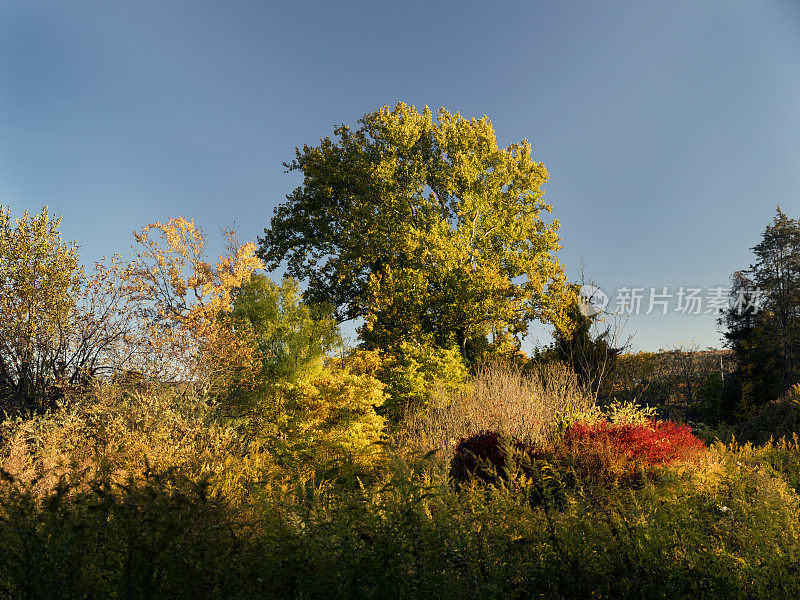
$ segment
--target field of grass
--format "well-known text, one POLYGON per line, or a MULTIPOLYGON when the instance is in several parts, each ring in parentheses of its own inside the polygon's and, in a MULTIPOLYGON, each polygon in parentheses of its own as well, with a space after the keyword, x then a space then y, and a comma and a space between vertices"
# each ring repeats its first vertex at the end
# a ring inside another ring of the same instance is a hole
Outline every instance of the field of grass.
POLYGON ((360 456, 341 454, 312 458, 273 439, 258 438, 225 420, 212 402, 175 387, 104 386, 47 414, 6 420, 0 428, 0 598, 285 598, 800 598, 800 446, 796 437, 757 445, 700 441, 680 425, 655 421, 653 411, 629 405, 594 406, 567 370, 553 366, 527 376, 497 365, 482 369, 461 388, 433 389, 427 409, 413 413, 360 456), (497 433, 488 452, 468 440, 485 431, 497 433))

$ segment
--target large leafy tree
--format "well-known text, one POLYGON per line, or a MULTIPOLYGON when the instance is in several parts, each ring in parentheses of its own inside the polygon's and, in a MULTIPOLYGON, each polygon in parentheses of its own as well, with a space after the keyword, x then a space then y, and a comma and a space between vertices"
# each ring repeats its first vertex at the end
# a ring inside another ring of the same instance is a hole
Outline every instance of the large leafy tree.
POLYGON ((400 103, 363 116, 356 131, 343 124, 334 130, 334 139, 324 137, 318 146, 298 148, 294 160, 284 166, 303 175, 303 181, 277 209, 260 243, 259 254, 271 269, 286 261, 289 274, 307 282, 306 298, 311 304, 325 302, 335 307, 338 321, 364 318, 360 333, 367 348, 397 349, 403 342, 458 348, 467 359, 473 347, 515 348, 532 319, 546 319, 560 327, 566 324, 563 299, 570 293, 555 253, 559 250, 558 221, 546 223, 542 214, 550 212, 541 188, 549 176, 544 165, 532 160, 530 143, 526 140, 500 148, 489 119, 470 120, 441 108, 436 114, 400 103))

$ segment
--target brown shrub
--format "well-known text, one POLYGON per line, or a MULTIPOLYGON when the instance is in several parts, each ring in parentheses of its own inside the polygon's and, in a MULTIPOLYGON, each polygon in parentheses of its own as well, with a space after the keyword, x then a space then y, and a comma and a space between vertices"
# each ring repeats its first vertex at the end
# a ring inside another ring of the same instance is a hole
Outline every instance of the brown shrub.
POLYGON ((499 363, 489 363, 481 366, 462 389, 432 388, 430 401, 426 411, 408 415, 403 429, 395 433, 395 441, 398 446, 421 452, 439 451, 441 460, 448 462, 458 440, 486 431, 493 431, 508 435, 529 445, 545 446, 569 423, 593 408, 594 401, 580 386, 574 373, 563 365, 551 364, 525 375, 519 369, 499 363))

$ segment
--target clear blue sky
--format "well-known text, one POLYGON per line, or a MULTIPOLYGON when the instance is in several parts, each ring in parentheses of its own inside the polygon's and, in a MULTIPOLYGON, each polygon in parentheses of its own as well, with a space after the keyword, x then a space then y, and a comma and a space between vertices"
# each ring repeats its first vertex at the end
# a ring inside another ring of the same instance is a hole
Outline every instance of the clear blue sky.
MULTIPOLYGON (((749 265, 750 251, 779 204, 791 217, 800 217, 800 3, 787 1, 651 2, 348 2, 72 1, 4 0, 0 6, 0 201, 19 213, 46 205, 63 216, 63 236, 79 241, 85 262, 128 248, 134 227, 180 214, 194 218, 210 232, 235 222, 243 239, 255 239, 298 178, 283 173, 282 162, 292 157, 294 146, 316 143, 336 125, 396 101, 460 111, 464 116, 489 116, 503 145, 527 137, 551 174, 546 196, 562 226, 562 261, 575 279, 580 266, 608 292, 624 287, 703 287, 726 285, 731 271, 749 265)), ((627 329, 638 348, 720 345, 713 317, 674 314, 631 317, 627 329)), ((540 327, 533 336, 547 340, 540 327)))

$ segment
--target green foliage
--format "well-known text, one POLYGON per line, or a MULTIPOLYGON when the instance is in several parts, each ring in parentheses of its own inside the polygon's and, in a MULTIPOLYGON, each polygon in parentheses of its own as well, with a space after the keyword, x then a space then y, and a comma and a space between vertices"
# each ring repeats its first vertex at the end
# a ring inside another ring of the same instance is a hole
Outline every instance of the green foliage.
POLYGON ((762 405, 778 398, 800 380, 800 259, 800 221, 789 218, 778 208, 772 223, 766 227, 760 242, 752 248, 756 261, 748 270, 736 272, 732 277, 732 307, 720 317, 720 323, 725 329, 729 346, 736 352, 739 366, 738 373, 741 395, 738 411, 740 415, 749 416, 762 405), (756 298, 755 290, 759 290, 759 311, 748 307, 756 298))
POLYGON ((0 587, 6 597, 25 599, 132 598, 229 598, 263 594, 271 584, 249 574, 266 562, 254 563, 256 547, 236 526, 236 514, 225 503, 209 497, 206 483, 194 483, 175 471, 162 474, 145 473, 140 479, 117 484, 101 476, 90 477, 80 488, 74 478, 63 478, 41 499, 6 473, 0 515, 5 524, 0 529, 0 587))
POLYGON ((403 342, 395 353, 385 353, 383 361, 378 372, 379 377, 386 387, 387 401, 384 406, 385 413, 390 419, 397 421, 402 417, 410 417, 413 413, 425 409, 434 385, 441 390, 457 390, 464 384, 468 375, 464 360, 456 347, 446 349, 419 345, 403 342))
MULTIPOLYGON (((800 452, 797 436, 759 444, 714 444, 706 453, 672 459, 687 447, 687 428, 648 426, 654 411, 625 401, 598 407, 574 372, 559 364, 524 373, 508 364, 485 363, 466 376, 466 362, 497 353, 514 354, 515 325, 500 306, 496 263, 479 266, 497 247, 467 260, 455 260, 468 215, 483 238, 493 237, 480 223, 496 217, 478 201, 516 198, 507 188, 484 195, 496 174, 475 175, 469 152, 454 154, 459 142, 479 160, 488 151, 475 141, 489 141, 487 125, 440 113, 439 123, 401 107, 371 115, 360 134, 341 133, 350 146, 307 150, 334 160, 339 150, 366 162, 340 164, 370 176, 346 200, 367 222, 401 225, 367 232, 366 249, 384 233, 411 239, 398 255, 377 253, 375 264, 360 264, 367 309, 366 344, 386 347, 324 357, 339 341, 331 312, 301 302, 297 283, 257 277, 236 292, 232 279, 224 289, 236 296, 228 325, 249 334, 260 368, 255 382, 241 380, 240 396, 210 400, 186 384, 161 385, 144 378, 127 386, 99 382, 88 392, 41 414, 13 417, 0 424, 0 596, 11 598, 569 598, 731 598, 798 597, 800 593, 800 452), (484 485, 467 479, 453 487, 446 464, 456 440, 490 428, 499 432, 490 448, 473 447, 472 475, 484 460, 484 485), (418 201, 409 228, 395 215, 368 220, 367 201, 383 197, 397 211, 409 197, 418 201), (416 172, 397 169, 425 166, 429 158, 446 179, 423 179, 430 191, 407 195, 416 172), (401 451, 392 450, 384 436, 383 403, 387 413, 409 419, 393 431, 401 451), (430 218, 436 201, 459 207, 445 226, 430 218), (463 306, 476 290, 490 290, 474 304, 486 313, 480 318, 463 306), (234 406, 249 427, 229 419, 234 406)), ((39 218, 43 263, 5 243, 3 308, 13 314, 0 327, 47 339, 49 322, 37 322, 18 300, 25 295, 60 327, 81 300, 69 294, 70 252, 56 237, 57 224, 44 213, 39 218), (40 281, 37 264, 65 285, 35 299, 40 281)), ((640 361, 639 366, 664 375, 659 392, 695 400, 716 395, 722 382, 695 376, 695 362, 679 354, 640 361)), ((753 438, 795 431, 798 413, 794 390, 782 404, 769 405, 751 422, 753 438)), ((530 164, 525 145, 508 151, 520 167, 530 164)), ((501 180, 510 169, 504 156, 493 162, 501 180)), ((35 342, 32 356, 42 357, 49 342, 35 342)), ((331 278, 332 291, 346 289, 348 282, 331 278)), ((345 192, 333 170, 329 188, 345 192)), ((547 308, 532 300, 531 314, 544 314, 547 308)), ((517 311, 522 296, 504 298, 517 311)), ((5 240, 18 235, 8 225, 5 240)))
POLYGON ((469 120, 441 108, 435 115, 426 107, 422 114, 400 102, 393 108, 386 106, 361 118, 357 131, 343 125, 335 129, 335 140, 325 137, 317 147, 303 146, 286 168, 303 173, 304 181, 277 210, 260 243, 259 255, 273 268, 285 260, 290 274, 308 282, 307 299, 313 303, 327 302, 336 307, 339 321, 363 317, 366 321, 360 332, 368 349, 395 349, 404 341, 444 348, 457 347, 466 358, 469 344, 487 340, 504 343, 524 334, 531 319, 544 318, 560 324, 564 298, 568 293, 562 268, 554 255, 560 247, 557 221, 546 225, 541 214, 552 209, 541 200, 548 174, 543 164, 532 161, 530 142, 524 141, 500 149, 489 119, 469 120))
POLYGON ((274 421, 279 418, 278 414, 284 387, 288 384, 294 385, 304 378, 313 377, 321 372, 326 353, 341 344, 339 328, 326 306, 309 306, 301 300, 298 283, 294 279, 284 278, 279 285, 264 275, 255 274, 235 291, 232 310, 229 319, 235 328, 244 328, 255 348, 255 380, 251 372, 244 373, 243 377, 236 379, 230 387, 221 407, 229 416, 244 417, 245 421, 274 421))
MULTIPOLYGON (((665 466, 662 474, 628 490, 582 475, 568 461, 525 459, 526 451, 501 466, 512 476, 487 485, 465 484, 455 490, 437 456, 403 457, 378 444, 380 455, 369 471, 341 462, 339 470, 298 468, 298 460, 285 465, 261 443, 250 442, 236 429, 217 423, 207 404, 176 387, 131 392, 114 387, 102 389, 92 401, 76 402, 60 412, 5 422, 0 434, 3 470, 0 480, 0 591, 9 598, 465 598, 563 598, 567 597, 726 598, 796 597, 800 591, 800 499, 795 492, 800 476, 798 442, 785 440, 760 446, 715 444, 695 462, 665 466)), ((376 352, 344 358, 352 378, 376 371, 379 365, 376 352)), ((638 411, 620 406, 615 412, 621 422, 636 422, 638 411)), ((318 409, 312 393, 306 424, 318 409)), ((335 397, 335 381, 319 394, 335 397)), ((332 444, 347 440, 331 429, 332 444)), ((558 380, 543 387, 557 390, 558 380)))
POLYGON ((255 275, 235 293, 231 320, 238 326, 248 328, 256 347, 256 357, 260 364, 254 383, 235 387, 221 407, 226 414, 238 416, 237 421, 256 438, 271 440, 275 451, 290 457, 308 459, 317 464, 343 456, 366 458, 371 451, 370 446, 380 439, 385 421, 374 410, 384 403, 383 386, 374 376, 379 360, 374 353, 352 352, 346 358, 326 359, 326 353, 341 344, 339 329, 328 308, 323 305, 310 306, 301 301, 297 281, 285 277, 279 286, 263 275, 255 275))
POLYGON ((330 310, 323 306, 309 306, 302 302, 297 280, 285 277, 279 285, 264 275, 256 274, 236 290, 231 317, 234 322, 244 322, 250 329, 257 347, 257 354, 262 366, 258 375, 265 384, 273 384, 277 382, 295 382, 305 374, 320 371, 325 354, 341 343, 339 330, 330 310))
POLYGON ((731 598, 796 597, 800 584, 796 565, 800 543, 797 496, 752 448, 715 445, 693 471, 676 472, 674 478, 629 491, 572 486, 563 490, 562 504, 532 501, 540 483, 520 477, 515 485, 463 486, 456 492, 438 468, 425 459, 409 463, 392 455, 378 481, 352 485, 323 478, 297 478, 287 485, 263 478, 258 502, 246 513, 209 494, 209 482, 187 480, 176 471, 142 475, 134 482, 115 485, 100 476, 84 478, 77 472, 40 493, 7 476, 0 484, 0 518, 15 526, 0 528, 0 586, 10 598, 365 598, 564 597, 731 598))
POLYGON ((769 403, 763 406, 750 417, 737 424, 734 430, 737 439, 744 442, 751 442, 757 444, 763 444, 772 439, 778 439, 782 437, 790 438, 794 435, 800 434, 800 386, 795 385, 784 398, 769 403))

